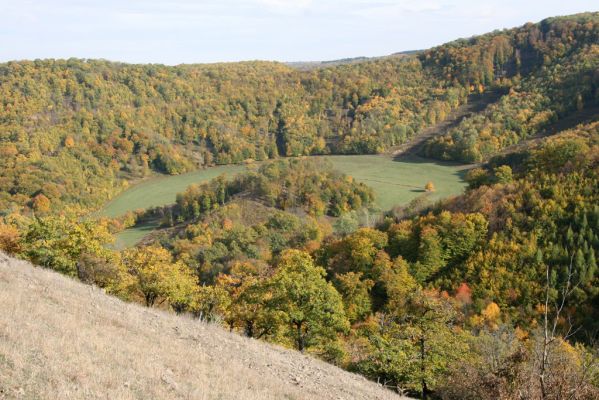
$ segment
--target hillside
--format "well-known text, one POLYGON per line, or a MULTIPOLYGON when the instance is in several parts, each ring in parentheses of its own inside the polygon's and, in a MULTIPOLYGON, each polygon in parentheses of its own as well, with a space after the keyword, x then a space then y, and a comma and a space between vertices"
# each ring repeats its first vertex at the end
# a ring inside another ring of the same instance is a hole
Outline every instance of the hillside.
POLYGON ((65 205, 97 209, 129 183, 157 172, 174 175, 212 165, 304 155, 385 153, 418 137, 433 137, 421 146, 426 157, 476 163, 534 134, 579 109, 595 106, 598 98, 599 32, 599 13, 589 13, 549 19, 454 42, 420 52, 339 64, 334 63, 303 71, 278 62, 249 62, 168 66, 114 63, 100 60, 41 60, 0 63, 0 213, 59 210, 65 205), (460 108, 476 93, 507 93, 481 111, 462 113, 460 108), (436 132, 436 124, 449 118, 447 132, 436 132))
POLYGON ((372 384, 377 381, 405 396, 448 400, 597 400, 599 394, 599 12, 552 18, 453 42, 412 54, 300 68, 270 61, 180 66, 133 65, 94 60, 40 60, 0 63, 0 252, 44 268, 37 269, 3 258, 0 278, 0 400, 4 397, 227 398, 368 398, 393 395, 372 384), (136 245, 121 249, 114 237, 122 235, 136 245), (86 287, 46 270, 61 273, 91 286, 86 287), (339 369, 364 376, 357 379, 339 369))
POLYGON ((400 397, 359 376, 351 374, 311 357, 227 332, 219 327, 172 314, 127 303, 106 295, 99 289, 79 283, 58 274, 0 254, 0 303, 4 306, 0 318, 0 399, 112 398, 227 399, 395 399, 400 397))

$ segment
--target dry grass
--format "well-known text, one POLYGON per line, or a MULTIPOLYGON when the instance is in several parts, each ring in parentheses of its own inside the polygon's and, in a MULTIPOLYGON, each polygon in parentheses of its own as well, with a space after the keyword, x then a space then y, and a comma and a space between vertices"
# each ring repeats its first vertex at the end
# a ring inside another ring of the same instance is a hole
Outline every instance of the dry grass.
POLYGON ((346 372, 308 356, 229 333, 220 328, 160 311, 126 303, 106 295, 99 289, 85 285, 50 271, 32 267, 27 263, 10 259, 0 254, 0 399, 304 399, 400 399, 396 395, 361 377, 346 372))

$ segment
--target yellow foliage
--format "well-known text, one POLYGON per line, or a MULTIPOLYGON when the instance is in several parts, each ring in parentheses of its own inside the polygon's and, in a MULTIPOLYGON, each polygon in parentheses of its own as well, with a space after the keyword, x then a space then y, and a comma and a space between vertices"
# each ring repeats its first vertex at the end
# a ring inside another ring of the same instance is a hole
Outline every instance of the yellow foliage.
POLYGON ((75 142, 72 136, 67 136, 64 141, 64 146, 68 148, 70 148, 74 147, 75 143, 75 142))
POLYGON ((500 310, 499 306, 495 303, 491 301, 482 312, 482 314, 486 321, 491 322, 496 322, 499 318, 500 314, 500 310))
POLYGON ((49 211, 50 209, 50 200, 44 195, 40 193, 36 196, 33 199, 32 205, 34 210, 38 212, 44 213, 49 211))
POLYGON ((0 250, 8 254, 14 254, 20 251, 21 246, 20 243, 20 235, 19 231, 15 226, 6 224, 0 223, 0 250))

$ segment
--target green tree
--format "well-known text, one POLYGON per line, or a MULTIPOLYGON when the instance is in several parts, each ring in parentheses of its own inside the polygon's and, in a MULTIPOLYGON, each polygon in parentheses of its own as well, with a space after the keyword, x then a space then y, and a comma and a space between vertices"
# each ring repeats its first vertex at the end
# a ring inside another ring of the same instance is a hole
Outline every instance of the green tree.
POLYGON ((349 272, 344 274, 336 275, 335 279, 337 283, 337 287, 343 298, 346 314, 350 322, 354 323, 363 319, 371 312, 371 306, 370 291, 374 285, 374 281, 367 279, 362 279, 362 273, 349 272))
POLYGON ((282 254, 275 273, 271 281, 272 299, 269 305, 276 310, 280 311, 287 326, 284 335, 293 342, 298 351, 303 351, 311 347, 335 340, 338 332, 346 331, 349 326, 343 307, 342 298, 332 285, 325 280, 326 273, 323 268, 315 266, 311 258, 307 253, 296 250, 287 250, 282 254))
POLYGON ((89 220, 78 222, 75 217, 71 218, 64 216, 48 216, 40 218, 35 218, 28 227, 22 241, 22 254, 34 263, 41 266, 49 268, 74 277, 78 276, 78 268, 83 256, 91 256, 101 260, 112 260, 113 253, 104 246, 111 243, 113 239, 105 226, 89 220))

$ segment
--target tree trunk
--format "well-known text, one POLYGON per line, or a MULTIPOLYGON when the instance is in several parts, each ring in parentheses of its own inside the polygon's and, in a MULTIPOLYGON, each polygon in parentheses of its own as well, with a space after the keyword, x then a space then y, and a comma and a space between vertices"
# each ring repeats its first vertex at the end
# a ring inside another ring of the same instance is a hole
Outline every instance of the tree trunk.
POLYGON ((428 398, 428 389, 425 374, 426 370, 425 365, 425 341, 423 337, 421 337, 420 340, 420 355, 421 369, 421 387, 422 385, 421 398, 424 400, 428 398))
POLYGON ((305 344, 304 341, 304 337, 302 331, 302 322, 295 322, 297 335, 296 339, 298 352, 299 351, 303 353, 305 344))
POLYGON ((151 307, 154 305, 156 298, 157 297, 153 294, 155 293, 146 293, 145 296, 146 307, 151 307))
POLYGON ((252 321, 246 321, 245 330, 245 335, 248 337, 253 338, 254 336, 254 322, 252 321))

